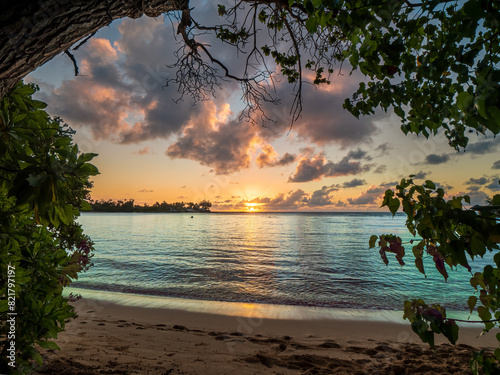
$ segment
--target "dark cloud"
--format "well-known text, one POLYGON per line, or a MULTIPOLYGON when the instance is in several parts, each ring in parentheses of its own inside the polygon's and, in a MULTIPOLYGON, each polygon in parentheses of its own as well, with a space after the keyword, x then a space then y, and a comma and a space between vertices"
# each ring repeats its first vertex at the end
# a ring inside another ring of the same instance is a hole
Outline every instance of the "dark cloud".
POLYGON ((293 154, 287 153, 286 153, 278 160, 276 165, 285 166, 290 164, 296 160, 297 158, 297 156, 293 154))
POLYGON ((495 161, 492 167, 492 169, 500 169, 500 160, 496 161, 495 161))
POLYGON ((343 188, 351 188, 361 186, 366 184, 366 181, 364 180, 354 178, 353 180, 344 182, 342 185, 343 188))
POLYGON ((297 165, 295 173, 289 178, 289 182, 306 182, 320 179, 324 176, 325 172, 326 159, 322 153, 311 158, 305 156, 300 160, 298 165, 297 165))
POLYGON ((427 177, 428 173, 423 171, 421 171, 413 175, 413 179, 425 179, 427 177))
POLYGON ((324 186, 320 189, 313 192, 309 200, 308 201, 308 206, 313 207, 324 206, 328 206, 333 204, 332 199, 333 198, 328 195, 333 191, 337 191, 339 189, 335 186, 333 185, 329 187, 325 186, 324 186))
POLYGON ((471 178, 464 183, 467 185, 485 185, 489 181, 486 177, 482 177, 480 178, 471 178))
POLYGON ((500 186, 498 177, 494 178, 493 178, 489 184, 485 186, 488 188, 488 189, 496 191, 496 190, 500 190, 500 186))
MULTIPOLYGON (((319 86, 311 85, 303 85, 302 91, 303 109, 300 118, 293 125, 292 132, 296 133, 300 139, 317 144, 322 147, 329 144, 335 144, 343 148, 372 142, 372 136, 379 132, 374 122, 381 118, 378 114, 373 116, 363 116, 359 120, 342 107, 346 97, 351 96, 357 89, 358 83, 362 78, 360 74, 355 73, 349 76, 333 74, 331 78, 331 84, 319 86)), ((287 134, 291 122, 290 114, 294 97, 290 91, 292 87, 283 80, 277 86, 276 96, 281 100, 279 107, 269 104, 264 104, 264 110, 268 116, 277 122, 269 127, 269 133, 287 134)), ((312 81, 314 77, 306 73, 305 80, 312 81)))
POLYGON ((357 174, 369 171, 373 165, 363 165, 357 161, 351 161, 347 155, 337 163, 334 163, 330 161, 326 164, 326 171, 325 176, 328 177, 343 176, 353 174, 357 174))
POLYGON ((361 159, 364 157, 368 160, 372 159, 363 151, 357 150, 349 152, 347 156, 346 156, 336 163, 326 160, 324 153, 321 153, 311 158, 307 156, 302 158, 297 166, 294 174, 289 177, 289 182, 306 182, 320 179, 324 177, 333 177, 351 175, 369 171, 373 165, 367 164, 363 165, 360 161, 352 161, 352 159, 361 159))
POLYGON ((495 140, 481 141, 471 144, 469 144, 464 151, 472 154, 481 155, 490 153, 495 152, 498 145, 499 144, 498 139, 493 139, 495 140))
POLYGON ((375 151, 377 151, 381 154, 385 153, 393 149, 393 148, 394 147, 387 143, 382 143, 384 144, 381 144, 375 148, 375 151))
POLYGON ((366 151, 359 149, 355 150, 350 150, 346 157, 349 159, 360 160, 371 160, 371 158, 366 151))
POLYGON ((381 187, 386 188, 395 188, 399 183, 399 181, 391 181, 393 182, 389 182, 383 183, 379 186, 381 187))
POLYGON ((454 187, 446 183, 441 184, 439 183, 435 183, 436 187, 436 189, 439 189, 440 188, 446 191, 452 190, 454 187))
POLYGON ((346 207, 347 205, 344 201, 340 200, 339 200, 338 201, 333 203, 335 207, 341 207, 339 208, 346 207))
POLYGON ((347 77, 335 75, 332 79, 332 83, 331 87, 323 87, 318 90, 314 87, 308 85, 304 87, 304 109, 302 115, 302 119, 295 124, 293 129, 300 137, 322 146, 329 144, 337 144, 344 148, 354 145, 371 142, 371 137, 377 133, 377 129, 374 123, 375 117, 371 116, 365 116, 357 119, 347 111, 341 108, 345 98, 356 91, 358 82, 354 76, 347 77), (332 109, 338 109, 333 112, 332 109))
POLYGON ((350 205, 361 205, 374 204, 378 199, 382 198, 383 194, 385 190, 383 187, 374 187, 369 189, 362 193, 359 197, 355 198, 349 198, 347 199, 350 205))
POLYGON ((445 154, 441 155, 434 154, 430 154, 426 156, 425 161, 428 164, 436 165, 444 163, 448 161, 449 159, 449 155, 445 154))
POLYGON ((373 173, 378 174, 382 174, 387 170, 387 166, 385 165, 378 165, 376 169, 373 172, 373 173))
POLYGON ((154 192, 154 190, 142 189, 137 192, 144 193, 149 193, 154 192))

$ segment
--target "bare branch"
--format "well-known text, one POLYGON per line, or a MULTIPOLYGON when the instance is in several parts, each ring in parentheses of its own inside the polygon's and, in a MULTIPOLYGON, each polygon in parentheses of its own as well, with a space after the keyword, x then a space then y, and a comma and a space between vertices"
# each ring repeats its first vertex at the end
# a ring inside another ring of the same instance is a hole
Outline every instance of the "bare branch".
POLYGON ((64 52, 71 60, 74 66, 74 70, 75 76, 78 76, 79 72, 79 71, 78 67, 77 62, 74 56, 69 50, 65 50, 64 52))
POLYGON ((240 116, 254 123, 259 121, 263 124, 274 119, 267 117, 262 106, 266 103, 278 104, 280 102, 275 96, 275 84, 279 78, 273 64, 281 67, 280 74, 287 78, 290 83, 295 83, 293 101, 290 109, 291 125, 300 118, 303 108, 303 84, 305 80, 304 68, 316 73, 312 83, 317 84, 329 83, 329 78, 333 70, 333 65, 347 45, 345 37, 340 31, 329 28, 321 29, 314 33, 309 33, 305 23, 307 12, 301 4, 290 4, 286 0, 271 1, 235 0, 234 5, 229 8, 222 7, 218 10, 225 20, 220 24, 212 26, 205 26, 193 19, 191 9, 186 9, 174 17, 177 22, 177 34, 181 36, 183 45, 176 53, 177 62, 171 66, 178 70, 176 77, 168 80, 166 84, 177 83, 181 100, 188 93, 195 101, 206 100, 218 90, 224 81, 238 82, 242 90, 242 98, 246 106, 240 116), (209 45, 201 42, 201 37, 208 33, 216 36, 219 41, 235 48, 237 54, 245 55, 241 73, 234 72, 220 58, 216 56, 209 45), (262 42, 258 43, 258 35, 263 35, 268 43, 262 42), (267 33, 263 33, 258 27, 262 24, 267 33), (323 72, 328 74, 325 79, 323 72))

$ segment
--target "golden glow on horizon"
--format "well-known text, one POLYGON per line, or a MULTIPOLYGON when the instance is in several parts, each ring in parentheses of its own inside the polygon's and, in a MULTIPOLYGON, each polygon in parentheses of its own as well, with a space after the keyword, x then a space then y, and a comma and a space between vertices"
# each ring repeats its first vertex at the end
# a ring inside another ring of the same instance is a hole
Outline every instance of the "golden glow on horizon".
POLYGON ((262 204, 256 203, 245 203, 246 210, 250 212, 255 212, 260 211, 260 210, 259 206, 262 204))

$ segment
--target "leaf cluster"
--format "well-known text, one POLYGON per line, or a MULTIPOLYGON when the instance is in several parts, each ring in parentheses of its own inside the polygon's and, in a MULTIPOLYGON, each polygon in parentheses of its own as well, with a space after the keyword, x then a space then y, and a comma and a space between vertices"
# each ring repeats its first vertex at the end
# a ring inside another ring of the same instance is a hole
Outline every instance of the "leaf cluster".
MULTIPOLYGON (((431 257, 437 270, 445 280, 449 277, 448 271, 462 266, 471 272, 469 261, 482 257, 488 252, 494 252, 493 263, 485 266, 482 272, 471 274, 470 284, 477 293, 469 297, 467 303, 471 313, 476 309, 486 332, 499 325, 500 317, 500 256, 498 244, 500 229, 494 210, 490 210, 480 207, 466 208, 463 203, 470 203, 470 198, 466 196, 447 197, 444 190, 428 179, 421 185, 414 184, 411 175, 409 179, 402 179, 395 191, 388 189, 385 194, 382 206, 386 206, 394 216, 401 207, 407 217, 406 228, 416 239, 409 241, 413 244, 412 249, 415 266, 422 274, 426 275, 423 261, 424 257, 431 257)), ((428 305, 422 300, 405 301, 405 318, 411 322, 412 328, 424 341, 434 346, 434 333, 443 333, 451 343, 455 343, 458 331, 454 320, 446 318, 446 309, 439 305, 428 305)), ((403 258, 405 251, 400 237, 390 235, 373 235, 370 239, 370 249, 378 245, 383 262, 388 265, 387 252, 394 253, 400 264, 404 265, 403 258)), ((484 360, 485 366, 484 371, 493 366, 492 358, 477 354, 471 368, 480 368, 476 360, 484 360)), ((494 207, 500 203, 500 195, 495 195, 491 201, 494 207)), ((500 362, 500 348, 495 351, 495 359, 500 362)))
MULTIPOLYGON (((242 85, 244 99, 248 105, 246 114, 262 110, 259 101, 268 101, 278 104, 271 93, 278 72, 295 86, 295 100, 291 112, 295 121, 299 118, 302 108, 302 83, 306 78, 305 70, 312 70, 314 84, 328 84, 336 64, 349 63, 353 71, 359 71, 367 78, 353 95, 345 101, 344 107, 357 117, 372 114, 379 108, 385 111, 392 109, 402 119, 402 132, 420 134, 427 137, 443 130, 451 146, 457 149, 466 148, 468 141, 468 133, 500 133, 500 2, 490 0, 425 0, 419 1, 331 0, 245 1, 239 0, 232 7, 219 6, 219 15, 226 21, 219 25, 204 27, 195 22, 189 34, 196 37, 195 30, 214 33, 221 41, 234 45, 243 56, 244 73, 241 77, 228 73, 228 68, 204 49, 211 62, 224 69, 226 78, 251 81, 253 85, 242 85), (262 95, 247 95, 253 91, 262 95), (271 57, 273 64, 269 64, 267 57, 271 57)), ((196 38, 187 37, 187 45, 196 38)), ((183 84, 182 93, 190 85, 183 84)))
POLYGON ((85 199, 92 185, 88 178, 98 173, 97 168, 88 162, 96 155, 80 153, 70 137, 75 133, 58 118, 52 118, 43 110, 45 104, 31 98, 38 87, 19 82, 8 96, 0 101, 0 339, 0 365, 3 372, 13 372, 12 368, 7 364, 7 351, 10 341, 8 335, 7 312, 17 312, 16 337, 16 367, 13 373, 27 373, 33 366, 33 360, 40 365, 42 360, 37 348, 57 349, 57 345, 52 341, 64 329, 66 320, 75 316, 73 308, 62 294, 63 287, 67 285, 91 265, 93 244, 75 221, 81 207, 86 205, 85 199), (15 291, 15 303, 8 299, 9 291, 15 291), (15 269, 13 280, 8 278, 9 271, 15 269))

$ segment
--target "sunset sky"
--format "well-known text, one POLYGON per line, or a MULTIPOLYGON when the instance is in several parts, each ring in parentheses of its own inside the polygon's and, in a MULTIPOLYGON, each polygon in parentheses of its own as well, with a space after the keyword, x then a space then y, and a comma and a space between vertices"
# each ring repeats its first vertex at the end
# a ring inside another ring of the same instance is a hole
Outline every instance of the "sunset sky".
MULTIPOLYGON (((174 85, 163 87, 167 78, 176 74, 166 66, 175 62, 173 52, 178 49, 170 20, 143 18, 136 20, 128 19, 116 21, 100 31, 74 54, 79 64, 80 75, 75 77, 72 63, 67 56, 60 55, 24 79, 36 83, 42 88, 37 98, 48 103, 48 113, 61 117, 77 131, 75 139, 82 151, 99 153, 94 162, 102 174, 94 178, 93 199, 133 199, 139 203, 211 200, 214 210, 247 210, 356 211, 378 210, 384 190, 410 174, 437 182, 451 195, 468 193, 477 205, 500 190, 498 182, 500 172, 499 141, 490 134, 485 137, 472 134, 467 152, 459 153, 449 147, 443 133, 430 139, 401 133, 399 119, 391 113, 381 113, 358 120, 342 108, 342 102, 356 90, 360 78, 344 66, 340 75, 338 69, 331 78, 331 85, 318 88, 306 84, 304 90, 304 109, 301 117, 289 132, 289 115, 292 87, 283 80, 278 85, 276 94, 284 103, 267 110, 276 121, 265 128, 238 120, 242 107, 240 87, 234 83, 226 84, 214 99, 194 105, 189 97, 178 103, 173 102, 180 97, 174 85)), ((208 24, 216 19, 216 3, 196 5, 194 15, 208 24)), ((212 49, 236 70, 242 63, 229 47, 216 47, 212 49)))

